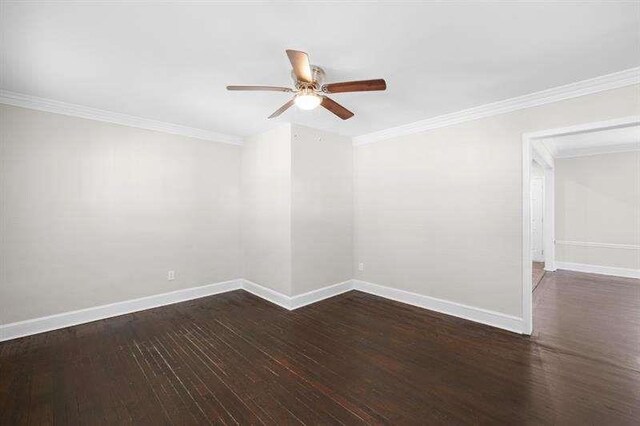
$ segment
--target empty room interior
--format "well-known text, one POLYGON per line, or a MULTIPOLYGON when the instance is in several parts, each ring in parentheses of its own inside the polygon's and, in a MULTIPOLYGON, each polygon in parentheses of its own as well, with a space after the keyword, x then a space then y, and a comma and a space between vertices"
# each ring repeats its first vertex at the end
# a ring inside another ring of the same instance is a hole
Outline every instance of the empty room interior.
POLYGON ((640 425, 640 3, 636 1, 456 2, 65 2, 0 0, 0 425, 53 424, 463 424, 640 425))

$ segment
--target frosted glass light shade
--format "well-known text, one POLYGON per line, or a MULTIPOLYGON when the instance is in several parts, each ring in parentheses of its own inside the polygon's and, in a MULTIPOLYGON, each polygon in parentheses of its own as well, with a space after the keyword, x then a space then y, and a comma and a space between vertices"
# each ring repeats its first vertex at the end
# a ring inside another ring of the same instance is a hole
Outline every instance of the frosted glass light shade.
POLYGON ((296 96, 294 101, 297 107, 303 110, 310 110, 314 109, 321 103, 321 99, 318 95, 311 93, 301 93, 296 96))

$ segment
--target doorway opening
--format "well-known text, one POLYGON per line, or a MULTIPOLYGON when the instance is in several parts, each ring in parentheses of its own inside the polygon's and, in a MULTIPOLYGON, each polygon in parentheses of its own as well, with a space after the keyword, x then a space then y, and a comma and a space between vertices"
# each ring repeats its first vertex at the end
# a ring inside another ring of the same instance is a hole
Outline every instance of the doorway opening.
MULTIPOLYGON (((562 138, 565 145, 582 155, 594 155, 600 152, 617 152, 637 150, 640 146, 632 140, 623 144, 608 139, 592 137, 596 132, 619 131, 624 132, 631 128, 636 129, 640 128, 640 115, 536 132, 523 135, 523 214, 522 273, 523 289, 522 296, 523 334, 533 334, 533 291, 537 283, 535 273, 541 274, 556 271, 556 248, 559 241, 556 241, 555 174, 555 159, 558 155, 548 142, 562 138), (573 138, 567 136, 579 136, 573 138)), ((638 270, 629 269, 619 273, 636 274, 638 270)), ((611 246, 616 244, 597 243, 603 246, 611 246)), ((574 241, 563 241, 562 243, 577 243, 574 241)), ((626 244, 633 249, 633 244, 626 244)), ((595 244, 588 241, 584 244, 595 244)), ((601 270, 592 272, 602 273, 601 270)))

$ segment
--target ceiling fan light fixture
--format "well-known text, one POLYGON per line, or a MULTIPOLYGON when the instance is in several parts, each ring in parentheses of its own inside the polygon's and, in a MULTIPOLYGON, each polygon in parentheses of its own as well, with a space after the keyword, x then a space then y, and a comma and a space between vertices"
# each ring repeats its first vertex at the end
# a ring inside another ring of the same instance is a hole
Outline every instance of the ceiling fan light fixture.
POLYGON ((303 110, 312 110, 319 106, 322 100, 321 97, 316 94, 311 90, 304 90, 297 94, 294 101, 297 107, 303 110))
POLYGON ((386 90, 386 83, 384 79, 351 81, 323 84, 325 73, 323 69, 315 65, 310 65, 308 53, 287 48, 286 52, 292 67, 291 76, 294 84, 294 88, 271 86, 243 85, 233 85, 227 86, 227 90, 234 91, 262 91, 295 93, 293 97, 270 115, 269 119, 278 117, 294 105, 303 110, 312 110, 321 106, 342 120, 347 120, 355 114, 326 95, 336 93, 379 91, 386 90))

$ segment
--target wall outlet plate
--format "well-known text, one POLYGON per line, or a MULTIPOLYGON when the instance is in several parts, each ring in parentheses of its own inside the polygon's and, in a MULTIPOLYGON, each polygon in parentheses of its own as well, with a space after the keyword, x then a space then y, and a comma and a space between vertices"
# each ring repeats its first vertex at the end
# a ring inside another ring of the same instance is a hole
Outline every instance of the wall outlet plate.
POLYGON ((172 281, 170 280, 175 280, 175 271, 168 271, 167 276, 167 280, 172 281))

